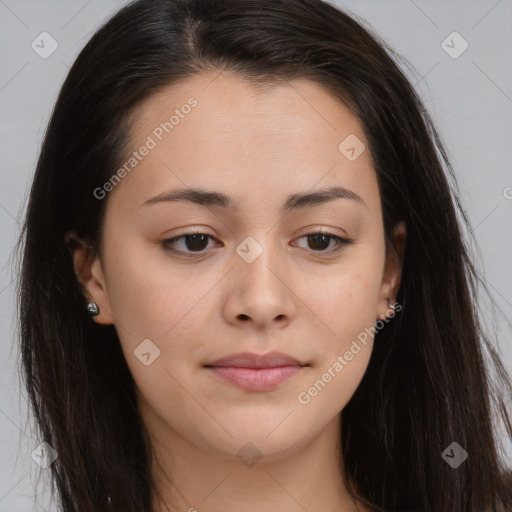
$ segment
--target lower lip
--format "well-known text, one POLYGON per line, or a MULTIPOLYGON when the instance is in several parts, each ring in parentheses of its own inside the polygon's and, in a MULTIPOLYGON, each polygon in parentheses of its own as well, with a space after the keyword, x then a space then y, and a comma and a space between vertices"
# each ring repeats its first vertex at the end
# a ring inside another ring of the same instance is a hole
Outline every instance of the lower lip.
POLYGON ((303 367, 294 365, 295 366, 287 366, 271 368, 251 368, 229 367, 207 367, 208 370, 224 380, 241 389, 248 391, 267 391, 272 389, 301 371, 303 367))

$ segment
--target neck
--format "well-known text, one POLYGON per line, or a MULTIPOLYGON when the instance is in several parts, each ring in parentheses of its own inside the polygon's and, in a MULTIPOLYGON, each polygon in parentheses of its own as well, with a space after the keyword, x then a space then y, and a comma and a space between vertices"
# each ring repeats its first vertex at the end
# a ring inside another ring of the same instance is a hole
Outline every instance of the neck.
POLYGON ((246 445, 246 456, 228 455, 200 449, 197 445, 179 435, 162 422, 150 420, 148 427, 153 446, 153 481, 155 487, 152 512, 197 512, 201 511, 216 512, 233 512, 241 510, 245 512, 259 512, 264 504, 266 509, 294 512, 300 510, 332 512, 361 512, 369 510, 351 496, 344 483, 343 470, 339 447, 341 423, 338 415, 311 442, 282 453, 263 456, 258 460, 255 446, 241 442, 240 446, 246 445))

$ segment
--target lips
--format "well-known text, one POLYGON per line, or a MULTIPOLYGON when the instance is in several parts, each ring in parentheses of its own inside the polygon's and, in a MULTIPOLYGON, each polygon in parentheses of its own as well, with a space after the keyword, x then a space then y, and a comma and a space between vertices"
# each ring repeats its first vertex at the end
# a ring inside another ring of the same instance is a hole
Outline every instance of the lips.
POLYGON ((267 391, 273 389, 283 382, 302 371, 307 365, 288 355, 280 352, 272 352, 263 355, 245 352, 225 357, 204 365, 209 372, 220 379, 246 391, 267 391))
POLYGON ((228 367, 251 368, 273 368, 287 366, 306 366, 303 363, 292 357, 280 352, 272 352, 262 355, 245 352, 224 357, 206 365, 208 367, 228 367))

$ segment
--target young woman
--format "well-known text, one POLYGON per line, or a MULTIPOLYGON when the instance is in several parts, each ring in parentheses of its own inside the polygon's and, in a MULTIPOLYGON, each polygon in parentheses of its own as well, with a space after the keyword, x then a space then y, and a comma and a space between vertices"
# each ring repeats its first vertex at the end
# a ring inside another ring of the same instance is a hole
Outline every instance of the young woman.
POLYGON ((140 0, 127 5, 97 31, 76 60, 62 88, 44 140, 33 183, 20 248, 23 257, 19 286, 22 369, 40 435, 57 454, 49 467, 62 511, 201 511, 386 511, 491 512, 512 510, 512 476, 501 456, 494 425, 500 420, 512 437, 506 405, 511 382, 480 325, 477 296, 480 278, 471 261, 459 222, 456 180, 427 112, 386 46, 349 16, 322 0, 140 0))

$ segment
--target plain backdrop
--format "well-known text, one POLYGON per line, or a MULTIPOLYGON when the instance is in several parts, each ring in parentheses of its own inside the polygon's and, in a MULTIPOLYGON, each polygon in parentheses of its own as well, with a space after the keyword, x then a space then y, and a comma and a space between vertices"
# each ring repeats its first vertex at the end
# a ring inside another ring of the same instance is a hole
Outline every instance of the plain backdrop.
MULTIPOLYGON (((509 372, 512 368, 511 329, 507 323, 512 317, 512 72, 510 56, 512 48, 512 0, 451 1, 443 0, 341 0, 336 4, 359 16, 411 64, 403 67, 430 111, 448 149, 458 179, 463 201, 481 252, 481 261, 476 264, 482 271, 499 311, 497 348, 502 353, 509 372)), ((1 129, 0 146, 0 265, 0 330, 0 512, 56 511, 56 507, 48 502, 45 479, 37 485, 37 465, 30 455, 42 441, 35 438, 27 419, 26 396, 18 383, 15 295, 12 251, 18 235, 41 141, 57 94, 72 62, 95 30, 126 1, 116 0, 0 0, 0 35, 1 47, 0 92, 1 129), (49 56, 43 59, 32 45, 39 40, 46 31, 59 47, 49 56)), ((492 327, 492 317, 487 300, 480 303, 486 320, 492 327)))

